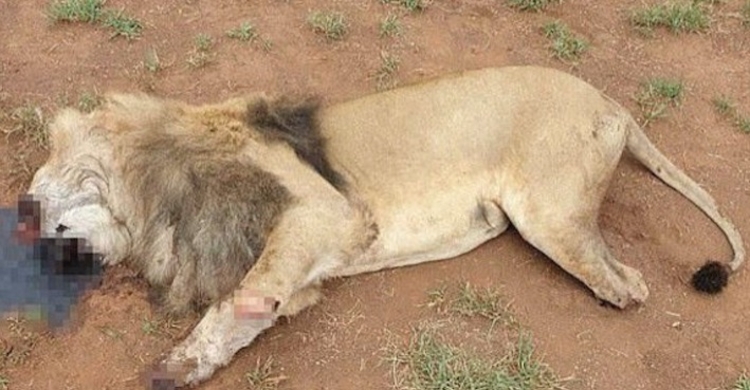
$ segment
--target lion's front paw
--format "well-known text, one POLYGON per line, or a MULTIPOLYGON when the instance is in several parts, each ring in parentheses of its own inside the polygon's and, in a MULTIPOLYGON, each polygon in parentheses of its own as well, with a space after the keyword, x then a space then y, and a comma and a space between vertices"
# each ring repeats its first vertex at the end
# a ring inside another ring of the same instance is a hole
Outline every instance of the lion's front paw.
POLYGON ((169 389, 173 388, 177 389, 191 387, 200 383, 210 378, 215 371, 220 365, 212 363, 202 356, 191 355, 187 354, 178 347, 165 359, 160 362, 152 372, 152 390, 157 390, 157 385, 173 383, 173 387, 165 387, 169 389))
POLYGON ((149 390, 176 390, 182 388, 187 385, 186 376, 187 370, 180 365, 168 364, 164 362, 156 363, 148 370, 144 376, 145 387, 149 390))
POLYGON ((177 384, 176 379, 166 378, 152 378, 147 384, 149 390, 176 390, 180 388, 177 384))

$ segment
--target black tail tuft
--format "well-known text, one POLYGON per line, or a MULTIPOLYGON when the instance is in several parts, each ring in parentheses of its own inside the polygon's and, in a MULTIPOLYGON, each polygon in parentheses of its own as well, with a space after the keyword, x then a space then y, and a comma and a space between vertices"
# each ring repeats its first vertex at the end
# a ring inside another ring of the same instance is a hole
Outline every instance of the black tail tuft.
POLYGON ((720 262, 713 261, 709 261, 692 276, 692 284, 695 289, 702 292, 710 294, 716 294, 722 291, 727 284, 730 271, 728 267, 720 262))

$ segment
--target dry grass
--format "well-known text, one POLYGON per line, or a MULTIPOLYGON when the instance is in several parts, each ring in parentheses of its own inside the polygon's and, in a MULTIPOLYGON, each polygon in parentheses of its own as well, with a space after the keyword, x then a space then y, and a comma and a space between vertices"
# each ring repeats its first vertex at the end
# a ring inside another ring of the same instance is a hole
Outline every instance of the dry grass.
POLYGON ((151 73, 157 73, 163 69, 163 66, 161 62, 160 58, 156 49, 150 49, 145 52, 144 56, 144 60, 142 61, 141 66, 146 70, 151 73))
POLYGON ((96 327, 101 333, 111 339, 120 341, 124 341, 125 333, 118 329, 108 325, 102 325, 96 327))
POLYGON ((39 106, 28 103, 12 110, 9 116, 11 124, 10 130, 5 131, 6 135, 18 134, 22 136, 25 142, 27 142, 38 148, 47 149, 49 145, 48 120, 39 106))
POLYGON ((270 357, 261 363, 260 358, 256 363, 256 367, 245 374, 246 389, 251 390, 276 390, 280 384, 287 378, 283 375, 275 373, 276 368, 272 358, 270 357))
POLYGON ((448 292, 448 287, 446 284, 442 284, 438 287, 427 291, 428 302, 427 302, 426 306, 433 309, 439 313, 444 313, 447 311, 447 307, 448 300, 447 296, 448 292))
POLYGON ((141 331, 145 334, 154 337, 165 337, 170 339, 174 339, 182 332, 182 322, 179 320, 171 316, 162 316, 164 317, 152 318, 143 318, 141 324, 141 331))
POLYGON ((18 316, 13 316, 5 320, 7 328, 11 335, 5 340, 0 340, 0 371, 4 370, 8 368, 23 364, 30 355, 42 336, 41 334, 28 329, 25 319, 18 316))

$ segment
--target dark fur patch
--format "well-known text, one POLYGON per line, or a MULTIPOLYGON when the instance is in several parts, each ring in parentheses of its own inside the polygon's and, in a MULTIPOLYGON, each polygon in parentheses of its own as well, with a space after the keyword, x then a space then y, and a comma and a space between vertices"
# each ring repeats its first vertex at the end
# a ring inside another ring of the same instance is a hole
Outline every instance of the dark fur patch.
POLYGON ((125 167, 130 189, 142 208, 139 214, 147 216, 146 229, 134 246, 144 252, 134 255, 142 270, 151 267, 163 269, 158 263, 166 260, 154 255, 159 249, 155 240, 167 227, 174 227, 171 262, 175 263, 163 280, 168 286, 166 301, 171 311, 181 311, 194 305, 201 307, 223 297, 234 289, 261 254, 268 236, 275 226, 279 217, 293 200, 291 195, 273 175, 260 169, 239 155, 242 144, 228 145, 218 134, 215 139, 205 134, 168 134, 158 129, 151 129, 134 135, 125 167))
POLYGON ((246 119, 249 124, 257 129, 264 135, 272 139, 282 140, 290 145, 294 150, 297 156, 315 169, 321 176, 338 189, 342 189, 345 183, 341 175, 332 168, 325 153, 325 141, 320 133, 316 117, 320 104, 319 100, 315 98, 309 98, 296 101, 281 98, 271 102, 264 100, 249 105, 246 119))
POLYGON ((692 278, 692 285, 696 290, 710 294, 715 294, 721 292, 728 282, 729 270, 727 266, 721 263, 714 261, 709 261, 694 274, 692 278))

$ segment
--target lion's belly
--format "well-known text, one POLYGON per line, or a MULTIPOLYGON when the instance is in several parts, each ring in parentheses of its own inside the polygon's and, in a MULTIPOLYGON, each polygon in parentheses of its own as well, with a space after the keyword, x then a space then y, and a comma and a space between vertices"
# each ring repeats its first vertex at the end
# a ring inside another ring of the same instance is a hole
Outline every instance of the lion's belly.
POLYGON ((378 224, 379 232, 378 238, 364 255, 348 264, 336 273, 337 277, 451 258, 468 252, 486 241, 499 235, 508 227, 509 223, 492 193, 497 193, 488 174, 482 178, 469 180, 436 190, 425 188, 419 190, 412 187, 410 192, 400 194, 400 199, 395 199, 391 202, 380 199, 369 202, 378 224))

